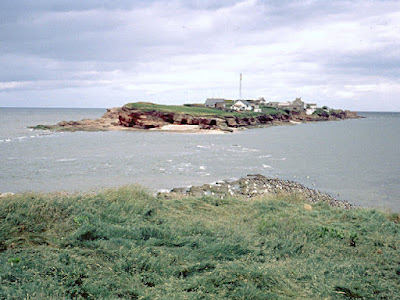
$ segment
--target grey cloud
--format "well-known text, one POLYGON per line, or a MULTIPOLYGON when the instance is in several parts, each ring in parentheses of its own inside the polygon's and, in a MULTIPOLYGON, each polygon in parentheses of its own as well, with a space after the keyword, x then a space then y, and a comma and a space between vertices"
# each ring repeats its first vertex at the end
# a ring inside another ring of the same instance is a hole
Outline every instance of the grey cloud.
MULTIPOLYGON (((391 80, 398 77, 398 50, 392 51, 397 44, 387 36, 371 37, 365 49, 348 47, 349 38, 364 34, 365 26, 386 21, 385 16, 400 7, 395 1, 299 1, 255 1, 250 0, 194 1, 62 1, 38 0, 32 1, 2 0, 0 7, 0 82, 28 82, 14 87, 20 94, 32 90, 43 90, 39 97, 45 97, 45 92, 63 89, 66 94, 71 87, 75 94, 80 92, 100 96, 90 87, 98 85, 115 93, 117 89, 127 89, 119 95, 139 94, 145 97, 180 94, 183 90, 194 89, 199 96, 207 93, 198 90, 222 86, 226 91, 233 87, 231 77, 240 72, 251 74, 255 80, 247 83, 255 93, 273 90, 276 95, 278 89, 285 85, 287 90, 280 93, 282 97, 294 93, 303 87, 339 86, 352 75, 360 77, 359 82, 367 82, 370 74, 391 80), (336 35, 331 37, 318 32, 318 28, 326 28, 336 35), (343 27, 343 43, 336 25, 343 27), (357 24, 356 31, 348 25, 357 24), (325 45, 332 41, 332 49, 325 45)), ((7 90, 7 97, 2 99, 11 99, 12 83, 7 90)))
POLYGON ((332 68, 334 73, 339 72, 346 74, 357 76, 364 76, 368 75, 373 76, 382 76, 397 79, 400 72, 400 50, 393 54, 393 49, 391 46, 390 49, 381 49, 378 51, 366 51, 362 53, 353 54, 339 57, 333 62, 327 65, 328 68, 332 68))

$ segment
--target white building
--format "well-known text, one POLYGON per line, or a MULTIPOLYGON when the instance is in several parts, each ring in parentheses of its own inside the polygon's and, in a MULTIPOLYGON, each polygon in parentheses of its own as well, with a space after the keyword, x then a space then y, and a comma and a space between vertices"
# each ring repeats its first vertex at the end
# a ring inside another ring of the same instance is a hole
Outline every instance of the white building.
POLYGON ((317 104, 311 103, 309 104, 307 104, 306 107, 306 113, 307 115, 311 115, 315 112, 317 108, 317 104))
POLYGON ((248 111, 261 112, 261 110, 258 104, 253 102, 254 101, 246 100, 239 100, 235 102, 231 108, 236 111, 248 111))

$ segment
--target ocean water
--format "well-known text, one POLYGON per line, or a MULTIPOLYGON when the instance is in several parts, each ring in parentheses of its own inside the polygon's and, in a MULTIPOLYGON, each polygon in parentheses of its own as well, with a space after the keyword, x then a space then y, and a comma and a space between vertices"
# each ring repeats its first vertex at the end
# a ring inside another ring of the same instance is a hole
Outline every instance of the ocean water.
POLYGON ((54 124, 63 120, 75 120, 100 117, 106 109, 56 109, 0 108, 0 192, 48 191, 89 191, 129 184, 142 184, 153 190, 208 183, 223 179, 237 178, 250 174, 262 174, 266 176, 297 181, 309 187, 321 190, 357 205, 385 208, 400 212, 400 113, 360 113, 366 119, 359 119, 273 127, 240 131, 234 134, 212 135, 153 132, 87 132, 59 133, 43 131, 32 131, 26 127, 40 124, 54 124))

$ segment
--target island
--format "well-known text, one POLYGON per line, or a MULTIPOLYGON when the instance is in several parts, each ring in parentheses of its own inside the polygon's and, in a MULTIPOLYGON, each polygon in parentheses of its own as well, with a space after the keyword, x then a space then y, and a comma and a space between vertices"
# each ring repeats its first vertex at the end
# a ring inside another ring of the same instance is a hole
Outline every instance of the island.
POLYGON ((310 122, 338 120, 356 118, 360 118, 357 113, 347 110, 330 109, 326 107, 312 109, 312 113, 303 105, 304 109, 296 109, 295 103, 298 99, 286 107, 272 104, 268 105, 257 105, 249 100, 239 100, 227 108, 218 104, 222 102, 215 101, 213 106, 205 104, 163 105, 146 102, 129 103, 121 107, 109 108, 100 119, 86 119, 78 121, 63 121, 55 125, 36 125, 34 129, 61 131, 97 131, 120 130, 150 130, 157 131, 214 132, 224 133, 234 131, 241 128, 249 128, 262 127, 274 125, 295 124, 310 122))

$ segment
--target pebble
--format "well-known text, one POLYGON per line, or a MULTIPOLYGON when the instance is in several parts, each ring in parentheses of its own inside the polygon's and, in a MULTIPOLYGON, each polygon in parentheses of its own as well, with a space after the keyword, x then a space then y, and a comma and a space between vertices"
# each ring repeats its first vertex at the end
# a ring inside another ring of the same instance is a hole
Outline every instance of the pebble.
MULTIPOLYGON (((283 180, 275 178, 268 178, 259 174, 254 175, 247 175, 246 177, 233 181, 218 181, 218 185, 212 184, 205 184, 201 186, 193 186, 189 188, 176 188, 171 190, 171 192, 178 193, 190 196, 215 195, 220 197, 224 197, 227 195, 251 198, 261 196, 267 194, 271 195, 296 194, 307 199, 312 203, 325 202, 334 207, 353 208, 354 206, 346 201, 336 199, 329 194, 316 190, 308 188, 296 182, 287 180, 283 180)), ((312 210, 312 206, 310 205, 303 208, 307 210, 312 210)))

